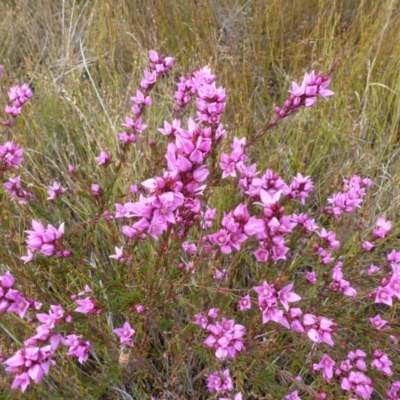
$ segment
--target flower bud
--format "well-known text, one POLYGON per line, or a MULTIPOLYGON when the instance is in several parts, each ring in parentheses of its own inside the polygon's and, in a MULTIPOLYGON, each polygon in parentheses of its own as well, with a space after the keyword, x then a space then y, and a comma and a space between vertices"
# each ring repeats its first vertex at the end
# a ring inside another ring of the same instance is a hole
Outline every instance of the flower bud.
POLYGON ((0 283, 3 288, 10 288, 14 285, 15 281, 13 276, 7 271, 5 275, 1 277, 0 283))

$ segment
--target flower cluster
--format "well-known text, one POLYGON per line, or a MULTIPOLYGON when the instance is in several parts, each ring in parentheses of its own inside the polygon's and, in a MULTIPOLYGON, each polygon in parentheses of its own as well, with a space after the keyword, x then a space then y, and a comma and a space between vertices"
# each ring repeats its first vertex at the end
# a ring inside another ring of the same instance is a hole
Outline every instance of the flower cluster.
POLYGON ((236 324, 233 319, 229 320, 223 317, 220 321, 208 324, 206 329, 210 334, 203 343, 215 350, 215 356, 219 359, 234 358, 238 352, 245 350, 243 342, 243 338, 246 332, 246 328, 242 325, 236 324))
MULTIPOLYGON (((202 184, 209 174, 207 159, 210 155, 213 144, 224 134, 222 124, 202 127, 201 119, 198 123, 189 117, 186 130, 181 125, 180 120, 176 120, 171 124, 164 122, 164 128, 159 131, 164 135, 168 135, 170 140, 166 153, 167 169, 162 176, 155 177, 142 182, 146 195, 140 194, 138 202, 129 202, 123 205, 117 204, 115 218, 139 218, 131 225, 126 225, 121 229, 125 235, 131 238, 142 238, 148 234, 156 239, 169 228, 180 223, 178 235, 183 236, 199 217, 201 213, 200 201, 196 198, 201 196, 205 188, 202 184)), ((204 115, 211 113, 215 114, 223 111, 225 107, 219 106, 214 110, 212 105, 213 101, 222 104, 225 100, 221 89, 215 89, 215 85, 206 78, 200 80, 200 76, 209 74, 209 69, 202 72, 198 70, 195 94, 199 100, 199 105, 204 115), (203 107, 206 102, 208 107, 203 107)))
POLYGON ((258 304, 262 314, 262 320, 263 324, 272 321, 279 323, 289 329, 290 329, 290 325, 282 310, 278 310, 278 303, 280 302, 287 312, 289 309, 289 303, 301 300, 301 297, 295 293, 291 291, 293 287, 293 283, 290 284, 277 291, 274 285, 271 285, 265 280, 262 285, 254 287, 254 289, 258 295, 258 304))
POLYGON ((343 213, 354 213, 356 209, 361 207, 361 205, 366 194, 365 188, 372 185, 372 181, 368 178, 362 178, 357 175, 353 175, 350 179, 344 179, 343 182, 344 182, 342 191, 335 194, 328 198, 327 201, 330 205, 325 207, 324 210, 325 213, 330 214, 337 218, 343 213))
POLYGON ((9 192, 11 196, 11 200, 18 198, 18 203, 21 204, 26 204, 34 200, 34 196, 32 193, 25 190, 23 188, 20 181, 20 176, 16 176, 15 178, 8 178, 8 181, 4 183, 4 188, 9 192))
MULTIPOLYGON (((222 395, 219 400, 242 400, 242 393, 235 393, 234 378, 230 371, 238 370, 238 352, 244 361, 255 354, 245 354, 244 338, 249 328, 250 332, 246 342, 259 337, 256 332, 271 321, 281 325, 276 330, 279 336, 285 326, 284 337, 300 333, 312 342, 301 344, 314 360, 321 348, 329 347, 329 353, 312 365, 312 371, 329 383, 336 378, 339 387, 351 396, 370 400, 374 388, 372 379, 368 377, 368 369, 388 380, 396 371, 386 345, 368 354, 341 339, 345 331, 340 324, 341 317, 333 319, 312 314, 331 312, 334 307, 321 302, 321 294, 327 293, 345 305, 355 304, 365 291, 355 289, 344 277, 350 260, 338 261, 335 251, 340 248, 339 233, 317 224, 345 222, 343 214, 352 214, 361 206, 371 181, 356 175, 344 180, 342 191, 331 196, 322 212, 310 207, 310 215, 302 211, 314 187, 311 177, 297 173, 289 183, 271 169, 259 171, 256 164, 250 164, 247 151, 254 138, 233 138, 230 154, 222 154, 218 168, 218 144, 226 133, 221 121, 226 105, 226 89, 218 86, 208 66, 180 80, 175 96, 177 112, 171 122, 164 121, 164 127, 158 129, 165 144, 165 154, 158 151, 161 146, 150 139, 146 142, 164 159, 158 174, 130 187, 126 204, 115 204, 115 214, 106 209, 110 198, 109 185, 87 184, 92 192, 91 201, 99 207, 103 220, 122 219, 129 220, 122 227, 123 234, 130 238, 109 257, 118 261, 109 264, 119 272, 140 254, 135 246, 147 239, 150 248, 151 237, 160 242, 145 254, 154 254, 159 248, 157 269, 166 253, 170 251, 169 263, 149 287, 139 284, 131 294, 130 315, 138 321, 146 321, 139 329, 144 335, 155 313, 137 301, 142 298, 149 307, 156 303, 159 311, 167 310, 186 290, 194 281, 196 289, 205 290, 203 276, 217 280, 216 288, 207 288, 213 295, 210 303, 216 302, 219 294, 229 296, 231 311, 251 322, 255 313, 256 325, 248 328, 227 317, 219 317, 219 308, 212 308, 194 315, 194 323, 206 331, 201 341, 215 353, 214 364, 229 364, 229 368, 206 366, 201 374, 211 372, 207 379, 207 388, 215 398, 222 395), (251 300, 247 287, 234 288, 237 263, 220 263, 218 258, 241 250, 252 252, 259 263, 264 263, 248 281, 258 297, 251 300), (240 190, 240 198, 231 209, 223 213, 219 226, 209 232, 218 213, 211 206, 210 188, 219 183, 221 171, 226 183, 233 181, 240 190), (299 265, 299 276, 316 286, 305 284, 301 288, 290 273, 299 265), (193 101, 197 118, 182 119, 186 106, 193 101), (334 351, 338 348, 348 351, 346 360, 334 361, 334 351), (253 276, 263 276, 261 286, 254 286, 253 276), (259 311, 251 310, 252 303, 258 304, 259 311), (322 216, 317 223, 311 213, 322 216), (163 287, 164 279, 169 283, 166 291, 163 287), (302 308, 291 306, 300 301, 302 308), (203 275, 205 265, 211 265, 203 275)), ((13 388, 20 387, 23 392, 32 381, 38 383, 54 363, 52 359, 60 345, 68 347, 66 354, 83 363, 89 359, 92 344, 76 332, 78 324, 88 318, 92 319, 104 311, 115 311, 107 296, 97 299, 87 284, 84 290, 70 297, 73 303, 66 307, 51 305, 46 312, 36 313, 38 324, 33 335, 23 342, 25 346, 4 362, 8 371, 14 374, 13 388), (79 314, 73 326, 65 326, 73 320, 66 312, 70 309, 79 314)), ((175 59, 149 51, 150 62, 135 96, 131 97, 133 117, 125 117, 126 132, 118 134, 123 144, 113 171, 117 179, 120 167, 124 164, 126 152, 136 143, 142 147, 146 127, 143 111, 153 103, 150 93, 158 79, 172 68, 175 59)), ((312 72, 305 75, 302 84, 292 83, 291 95, 284 105, 275 109, 276 115, 271 126, 303 107, 314 107, 318 96, 326 98, 334 93, 329 88, 330 76, 312 72)), ((362 300, 393 305, 393 298, 400 298, 400 252, 393 250, 380 268, 371 264, 363 279, 379 277, 379 288, 367 294, 362 300)), ((65 258, 73 255, 64 245, 64 222, 57 228, 34 220, 26 238, 27 255, 20 258, 26 263, 33 259, 33 252, 65 258)), ((14 277, 8 272, 0 278, 0 312, 17 312, 22 319, 29 309, 38 311, 42 304, 25 298, 14 286, 14 277)), ((11 141, 0 147, 0 173, 19 166, 24 152, 11 141)), ((362 247, 368 251, 391 232, 393 222, 380 217, 362 247)), ((372 325, 364 327, 378 337, 389 337, 395 341, 396 326, 378 316, 369 319, 372 325)), ((23 205, 34 197, 22 188, 20 177, 10 178, 5 185, 7 191, 23 205)), ((18 110, 31 95, 27 87, 18 87, 9 92, 15 107, 8 113, 15 118, 18 110)), ((123 326, 113 329, 123 347, 133 347, 135 331, 127 320, 123 326)), ((67 189, 55 182, 48 187, 49 201, 63 195, 67 189)), ((109 167, 112 161, 111 152, 102 151, 95 159, 99 166, 109 167)), ((390 400, 400 397, 400 382, 395 380, 387 394, 390 400)), ((284 399, 299 400, 301 391, 291 389, 284 399)), ((87 263, 84 256, 78 256, 84 266, 79 274, 85 274, 87 263)), ((152 256, 142 262, 151 271, 152 256)), ((316 397, 327 400, 328 394, 321 392, 316 397)), ((306 382, 298 382, 297 388, 306 388, 306 382)), ((69 166, 70 174, 76 173, 75 167, 69 166)), ((277 369, 283 364, 277 357, 277 369)), ((108 289, 106 285, 94 291, 108 289)), ((253 365, 259 364, 256 356, 253 365)), ((204 305, 211 299, 204 298, 204 305)))
POLYGON ((330 79, 329 76, 324 76, 321 72, 315 73, 314 71, 310 73, 305 73, 302 83, 300 85, 293 81, 291 90, 289 91, 291 94, 289 98, 284 103, 283 107, 276 107, 275 112, 280 119, 298 111, 300 107, 314 107, 316 104, 318 95, 324 98, 329 97, 335 93, 327 88, 330 83, 330 79))
POLYGON ((21 148, 12 141, 9 141, 0 146, 0 176, 6 171, 8 171, 13 168, 18 168, 20 163, 23 161, 23 157, 24 149, 21 148))
POLYGON ((63 337, 59 334, 53 331, 56 326, 66 322, 70 321, 70 316, 65 316, 65 310, 59 305, 51 305, 48 313, 37 313, 36 318, 42 323, 36 327, 36 334, 28 339, 23 343, 26 345, 33 346, 39 343, 43 343, 48 340, 50 341, 51 349, 55 351, 63 337))
POLYGON ((79 300, 78 296, 82 296, 92 291, 90 287, 86 284, 84 290, 80 292, 76 295, 71 296, 71 299, 75 301, 78 306, 74 311, 79 313, 86 314, 95 315, 100 314, 102 313, 102 309, 98 303, 96 299, 91 299, 91 297, 89 296, 79 300))
POLYGON ((353 288, 350 285, 349 281, 343 279, 343 274, 342 270, 343 262, 339 262, 339 263, 335 265, 332 269, 332 278, 333 282, 330 284, 330 288, 335 291, 340 291, 345 295, 352 297, 357 295, 357 291, 353 288))
POLYGON ((230 243, 229 237, 232 233, 224 227, 221 231, 208 237, 212 243, 221 243, 220 247, 222 252, 230 252, 232 247, 238 250, 241 242, 245 241, 249 235, 254 235, 261 247, 253 253, 258 262, 266 262, 272 258, 275 262, 286 259, 286 254, 289 250, 285 243, 285 236, 292 232, 298 223, 306 233, 317 230, 316 222, 304 214, 298 215, 285 215, 285 210, 282 204, 286 200, 299 199, 303 205, 313 188, 313 184, 310 178, 297 174, 290 185, 286 184, 281 177, 268 169, 264 175, 259 177, 260 173, 256 168, 256 163, 246 167, 247 156, 245 155, 246 147, 246 140, 235 138, 232 145, 232 151, 230 155, 222 153, 220 166, 223 172, 221 177, 225 178, 229 176, 235 177, 239 174, 239 186, 242 190, 244 195, 249 197, 253 204, 263 206, 263 211, 259 218, 247 215, 249 223, 246 227, 247 231, 239 230, 238 243, 230 243))
POLYGON ((150 63, 149 65, 150 69, 156 73, 157 77, 159 77, 168 72, 173 66, 175 61, 174 57, 164 56, 165 55, 160 55, 155 51, 150 49, 149 53, 150 63))
POLYGON ((88 341, 82 340, 82 335, 78 336, 74 334, 70 334, 64 339, 63 344, 69 347, 67 355, 76 357, 81 364, 85 363, 89 356, 89 352, 92 347, 91 343, 88 341))
POLYGON ((390 389, 387 393, 387 400, 398 400, 400 397, 400 381, 394 381, 390 389))
POLYGON ((234 387, 233 386, 232 379, 230 378, 230 374, 229 369, 227 369, 223 371, 217 371, 213 373, 208 377, 207 382, 207 386, 211 394, 213 394, 217 392, 232 391, 234 387))
POLYGON ((301 333, 305 332, 310 340, 315 343, 325 343, 329 345, 329 346, 333 346, 334 344, 332 337, 336 324, 330 319, 323 317, 317 317, 312 314, 304 314, 302 324, 299 318, 302 314, 302 311, 298 308, 292 308, 290 311, 291 321, 292 319, 291 328, 294 330, 301 333))
POLYGON ((0 276, 0 313, 7 312, 5 311, 18 313, 19 317, 22 318, 24 317, 29 308, 31 303, 26 300, 22 293, 17 290, 13 288, 15 282, 14 278, 10 272, 6 272, 4 275, 0 276))
POLYGON ((204 85, 212 85, 216 81, 216 77, 212 73, 210 68, 207 66, 202 69, 191 74, 186 77, 181 77, 176 91, 174 97, 176 102, 177 110, 183 109, 185 105, 191 102, 192 96, 196 96, 200 87, 204 85))
POLYGON ((393 297, 396 297, 400 299, 400 253, 394 250, 387 256, 387 260, 389 261, 391 269, 389 276, 382 279, 381 281, 381 285, 375 292, 375 303, 383 303, 389 306, 393 306, 393 297))
MULTIPOLYGON (((13 105, 11 106, 7 105, 5 108, 5 112, 13 118, 15 118, 21 113, 22 107, 32 96, 33 94, 28 84, 24 84, 21 86, 17 86, 11 87, 8 93, 9 98, 13 105)), ((8 126, 10 123, 10 121, 4 121, 4 125, 8 126)))
MULTIPOLYGON (((367 371, 367 366, 365 361, 366 353, 359 349, 348 353, 348 358, 341 362, 339 366, 335 368, 335 362, 332 358, 325 354, 324 354, 319 363, 313 365, 313 370, 316 371, 322 370, 323 377, 326 381, 330 382, 334 374, 340 378, 341 384, 341 388, 346 391, 350 391, 364 399, 370 399, 373 391, 373 387, 372 380, 363 372, 367 371)), ((371 365, 376 368, 382 370, 386 367, 390 369, 391 364, 384 353, 378 351, 376 352, 377 357, 372 363, 371 365), (379 356, 383 357, 381 362, 379 356)))
POLYGON ((393 371, 391 370, 391 366, 393 365, 392 361, 389 359, 387 354, 378 349, 376 349, 373 354, 375 358, 374 359, 371 363, 371 366, 376 369, 382 372, 383 374, 387 376, 391 376, 393 375, 393 371))
MULTIPOLYGON (((136 143, 137 139, 135 134, 142 133, 148 126, 142 122, 142 115, 145 107, 152 105, 152 100, 149 94, 154 85, 158 79, 172 68, 174 63, 174 58, 160 55, 154 51, 149 51, 149 55, 150 61, 149 68, 151 71, 144 70, 144 76, 141 82, 141 87, 146 91, 143 93, 139 90, 137 90, 136 95, 130 98, 134 103, 132 107, 133 119, 129 117, 125 117, 125 122, 123 125, 132 133, 123 132, 119 134, 119 139, 126 145, 136 143)), ((106 153, 102 151, 100 155, 96 159, 100 165, 107 164, 111 161, 111 157, 106 153)))
POLYGON ((65 248, 62 244, 62 238, 64 234, 64 223, 62 223, 58 229, 48 223, 47 228, 39 222, 35 220, 32 220, 32 226, 33 230, 27 230, 28 236, 26 240, 27 247, 28 251, 38 251, 42 254, 48 257, 52 256, 55 253, 57 257, 71 257, 71 252, 65 248))
MULTIPOLYGON (((13 373, 15 376, 12 388, 20 387, 23 393, 31 382, 39 383, 43 376, 48 374, 51 365, 56 365, 52 358, 60 343, 69 347, 67 355, 77 357, 79 362, 83 363, 87 360, 91 346, 90 342, 82 340, 82 336, 71 334, 64 337, 56 330, 56 327, 71 322, 72 318, 65 314, 64 308, 59 305, 51 305, 48 313, 37 313, 36 317, 40 323, 36 328, 36 333, 24 341, 24 347, 20 349, 12 356, 4 362, 7 366, 6 371, 13 373)), ((3 287, 9 286, 8 293, 14 290, 9 288, 14 284, 14 278, 8 273, 0 278, 1 285, 0 289, 4 291, 3 287)), ((19 315, 22 318, 30 304, 25 300, 23 307, 20 306, 19 315)), ((34 310, 39 310, 42 305, 32 300, 31 305, 34 310)), ((19 300, 22 305, 23 296, 19 293, 19 300)), ((12 311, 12 307, 8 307, 7 311, 12 311)))
MULTIPOLYGON (((65 311, 60 305, 51 305, 48 313, 37 313, 36 317, 41 324, 36 327, 36 334, 32 336, 24 341, 24 347, 20 349, 12 356, 4 362, 7 366, 6 371, 13 373, 15 376, 12 388, 20 387, 23 393, 31 381, 38 383, 45 375, 49 373, 50 366, 55 364, 52 357, 59 344, 62 343, 68 345, 69 340, 64 340, 62 336, 53 329, 58 325, 70 321, 70 317, 65 315, 65 311), (50 343, 40 347, 36 346, 45 344, 46 341, 50 343)), ((20 318, 24 317, 28 309, 39 310, 42 305, 34 300, 27 301, 23 294, 13 288, 15 281, 13 276, 8 272, 0 278, 0 307, 2 312, 17 312, 20 318)), ((81 363, 86 359, 81 351, 81 363)))
POLYGON ((265 224, 263 220, 250 216, 246 205, 240 203, 233 212, 230 212, 223 217, 221 224, 223 228, 217 233, 208 235, 208 239, 211 244, 218 245, 222 253, 226 254, 230 254, 233 249, 240 250, 240 245, 250 236, 263 232, 265 228, 265 224))
POLYGON ((369 251, 374 247, 376 242, 384 238, 391 232, 392 226, 392 222, 387 220, 383 217, 379 217, 376 223, 371 235, 371 239, 368 241, 364 241, 362 245, 363 249, 367 251, 369 251))
POLYGON ((293 179, 292 183, 290 184, 289 189, 286 194, 290 199, 296 199, 296 198, 300 199, 301 203, 304 205, 307 198, 314 187, 313 183, 309 176, 303 177, 299 172, 293 179))
POLYGON ((52 360, 53 352, 50 345, 42 347, 25 347, 17 351, 15 355, 6 360, 5 363, 7 366, 6 371, 13 373, 15 377, 11 388, 14 389, 20 387, 22 392, 24 392, 32 380, 34 383, 39 383, 43 376, 48 374, 51 365, 55 365, 55 362, 52 360))
POLYGON ((63 188, 59 183, 55 182, 52 185, 48 187, 48 191, 49 197, 48 196, 47 200, 53 200, 62 196, 68 189, 69 188, 63 188))
POLYGON ((319 237, 321 239, 320 243, 314 246, 314 251, 318 254, 320 258, 320 262, 323 264, 328 264, 333 261, 332 251, 340 247, 340 243, 336 237, 336 233, 332 231, 328 231, 323 227, 319 232, 317 231, 316 233, 319 237))
POLYGON ((207 85, 202 85, 198 88, 196 102, 197 111, 197 115, 200 121, 210 124, 218 124, 220 121, 220 116, 225 112, 226 96, 225 89, 221 87, 216 88, 215 82, 207 85))

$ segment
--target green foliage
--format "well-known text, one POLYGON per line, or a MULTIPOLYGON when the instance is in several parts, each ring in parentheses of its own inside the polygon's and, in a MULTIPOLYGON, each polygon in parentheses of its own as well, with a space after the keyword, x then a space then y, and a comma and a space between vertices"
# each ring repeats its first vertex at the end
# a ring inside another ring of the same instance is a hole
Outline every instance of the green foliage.
MULTIPOLYGON (((281 104, 292 80, 299 80, 307 70, 327 70, 336 58, 341 60, 331 79, 336 96, 312 110, 308 109, 266 134, 249 155, 261 171, 270 168, 288 179, 298 172, 311 176, 316 186, 309 203, 321 209, 328 195, 340 189, 341 179, 355 173, 372 178, 376 185, 357 219, 373 223, 380 214, 394 221, 393 234, 384 240, 370 258, 358 255, 361 233, 352 231, 353 220, 341 220, 337 229, 353 284, 361 289, 369 278, 358 273, 376 259, 382 261, 386 250, 398 246, 400 181, 399 135, 400 127, 400 16, 393 1, 357 2, 341 0, 333 3, 314 0, 283 1, 158 1, 122 0, 64 1, 40 0, 2 3, 0 62, 6 69, 0 80, 0 105, 5 106, 8 87, 27 81, 34 86, 34 96, 12 129, 12 139, 27 149, 20 177, 34 193, 37 201, 25 207, 9 201, 6 191, 0 188, 0 275, 10 269, 27 295, 47 304, 61 304, 72 309, 70 296, 81 291, 88 282, 94 289, 94 296, 107 311, 99 317, 74 316, 74 323, 95 348, 87 364, 82 365, 60 353, 49 376, 38 385, 31 385, 25 395, 10 390, 11 376, 0 378, 0 399, 128 399, 147 399, 149 395, 201 399, 209 395, 205 385, 207 374, 220 367, 211 350, 201 345, 205 338, 191 322, 195 313, 217 306, 222 314, 248 327, 248 337, 258 337, 265 353, 249 342, 250 366, 240 357, 230 373, 236 376, 235 387, 258 396, 283 397, 282 383, 301 390, 295 376, 306 373, 302 355, 312 347, 302 336, 293 344, 278 327, 262 325, 259 317, 238 312, 237 298, 267 278, 272 281, 284 270, 301 280, 312 262, 311 247, 301 247, 301 252, 279 268, 257 265, 248 247, 228 258, 215 257, 213 266, 205 260, 196 260, 196 271, 204 281, 203 286, 179 269, 179 243, 175 241, 148 242, 128 249, 133 261, 122 265, 108 258, 121 243, 120 223, 99 218, 105 210, 113 210, 113 204, 128 201, 129 186, 160 173, 164 165, 162 149, 166 146, 155 130, 172 117, 172 95, 179 77, 209 64, 216 73, 218 84, 227 88, 228 100, 224 122, 230 137, 254 135, 272 116, 274 104, 281 104), (147 50, 152 49, 177 58, 173 76, 160 82, 153 94, 153 105, 145 117, 150 138, 158 142, 153 154, 147 145, 128 155, 120 170, 115 163, 107 170, 97 165, 94 158, 102 149, 111 151, 115 161, 120 149, 117 136, 146 66, 147 50), (19 258, 25 254, 24 240, 32 218, 56 226, 66 221, 66 240, 74 254, 72 261, 38 256, 33 263, 24 265, 19 258), (128 371, 121 371, 118 364, 119 347, 111 328, 121 326, 127 318, 136 331, 132 363, 128 371), (55 202, 46 202, 46 187, 56 181, 70 188, 66 196, 55 202), (230 269, 229 283, 217 289, 211 285, 214 267, 230 269), (96 201, 90 194, 90 183, 100 183, 106 195, 96 201), (152 312, 139 316, 133 307, 144 303, 152 312), (76 166, 76 175, 68 173, 68 164, 76 166)), ((338 331, 338 342, 368 348, 380 338, 364 317, 374 315, 383 308, 366 303, 354 313, 352 299, 326 292, 327 302, 319 305, 317 288, 311 288, 303 303, 320 314, 332 315, 340 326, 354 320, 354 329, 338 331)), ((9 313, 1 316, 1 349, 9 357, 35 329, 9 313)), ((223 183, 208 194, 210 204, 218 208, 219 218, 238 203, 238 192, 223 183)), ((313 391, 329 390, 324 380, 313 377, 313 391)), ((302 399, 315 398, 315 391, 302 393, 302 399)), ((396 345, 388 342, 386 350, 397 354, 396 345)), ((379 396, 387 389, 377 380, 379 396)), ((394 320, 398 312, 396 305, 389 310, 394 320)), ((299 247, 295 240, 287 246, 294 250, 299 247)), ((398 336, 400 327, 395 325, 392 332, 398 336)))

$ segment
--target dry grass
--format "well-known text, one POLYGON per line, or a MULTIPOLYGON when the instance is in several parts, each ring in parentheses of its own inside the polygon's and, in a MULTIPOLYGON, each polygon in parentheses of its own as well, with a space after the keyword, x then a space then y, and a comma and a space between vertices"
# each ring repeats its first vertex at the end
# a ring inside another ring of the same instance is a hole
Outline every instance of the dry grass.
MULTIPOLYGON (((0 63, 6 68, 0 82, 0 101, 5 105, 8 86, 28 81, 34 87, 34 96, 13 130, 13 139, 26 149, 22 178, 46 206, 28 209, 9 202, 1 190, 0 270, 12 269, 24 282, 31 281, 28 292, 43 296, 43 302, 68 304, 70 294, 81 290, 88 277, 107 288, 110 307, 119 322, 130 313, 129 305, 143 297, 142 276, 129 276, 138 286, 133 289, 130 281, 126 284, 129 289, 122 303, 113 297, 119 293, 118 283, 127 278, 126 271, 115 271, 108 257, 120 243, 118 229, 104 222, 94 231, 96 205, 73 196, 66 197, 62 206, 46 203, 46 187, 56 181, 73 188, 96 182, 113 187, 113 199, 122 203, 129 186, 152 176, 151 155, 146 147, 131 157, 117 179, 97 166, 94 158, 104 148, 116 157, 118 150, 117 134, 130 107, 129 97, 134 95, 147 61, 147 50, 152 49, 177 58, 172 79, 163 80, 153 94, 154 105, 146 116, 149 137, 158 141, 156 129, 172 116, 174 83, 181 76, 209 64, 217 76, 217 83, 227 88, 228 100, 225 123, 230 136, 250 136, 268 121, 275 105, 284 102, 291 80, 301 80, 305 70, 328 70, 335 60, 341 60, 332 77, 332 88, 337 94, 314 109, 302 112, 266 135, 251 155, 260 170, 270 167, 288 179, 298 172, 312 177, 316 185, 314 199, 319 206, 324 204, 327 194, 337 190, 343 178, 355 173, 373 178, 375 196, 370 198, 366 207, 371 223, 381 214, 394 221, 394 233, 399 229, 398 217, 400 204, 400 98, 400 8, 395 0, 361 1, 340 0, 332 2, 320 0, 279 1, 199 0, 188 1, 122 0, 117 2, 109 0, 11 0, 2 2, 0 25, 0 63), (89 267, 76 264, 74 272, 62 263, 36 263, 34 267, 22 265, 18 257, 25 254, 24 234, 33 216, 58 226, 61 220, 80 231, 81 236, 68 238, 83 259, 93 261, 98 269, 97 276, 89 267), (76 179, 67 173, 69 163, 79 167, 76 179)), ((182 344, 178 334, 173 340, 162 332, 184 329, 192 313, 179 304, 166 310, 158 310, 146 328, 155 335, 149 339, 143 337, 144 328, 138 328, 138 366, 134 384, 130 376, 121 375, 116 364, 117 348, 106 318, 88 322, 86 336, 96 344, 96 358, 83 369, 60 357, 50 376, 23 396, 16 392, 9 393, 10 378, 0 379, 0 399, 70 399, 130 399, 129 393, 149 393, 163 390, 162 378, 167 376, 173 391, 195 389, 190 398, 203 399, 196 383, 192 385, 181 381, 210 362, 211 354, 197 355, 186 366, 179 358, 182 344), (154 387, 146 387, 144 376, 159 375, 153 379, 154 387), (140 358, 140 351, 156 362, 152 364, 140 358), (162 356, 167 347, 173 362, 162 356)), ((2 315, 0 324, 4 346, 10 354, 28 334, 30 328, 8 315, 2 315)), ((135 254, 135 259, 143 269, 144 278, 152 279, 153 271, 146 262, 154 257, 149 246, 135 254)), ((214 204, 234 204, 233 193, 220 188, 214 192, 214 204)), ((277 374, 272 364, 257 378, 261 385, 277 374)), ((236 261, 237 265, 254 262, 243 253, 236 261)), ((196 294, 188 290, 188 302, 197 300, 196 294)), ((243 386, 247 380, 241 370, 243 386)))

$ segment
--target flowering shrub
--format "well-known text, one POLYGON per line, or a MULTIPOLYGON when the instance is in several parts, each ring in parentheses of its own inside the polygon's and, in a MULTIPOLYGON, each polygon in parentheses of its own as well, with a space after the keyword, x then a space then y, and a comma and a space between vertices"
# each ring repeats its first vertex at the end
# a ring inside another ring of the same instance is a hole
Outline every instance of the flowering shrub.
MULTIPOLYGON (((293 81, 288 99, 275 108, 275 115, 261 130, 248 137, 236 138, 224 125, 227 93, 208 66, 180 79, 174 96, 174 120, 164 122, 158 141, 148 137, 147 109, 156 104, 151 92, 173 67, 175 59, 149 51, 150 62, 132 102, 131 115, 124 118, 124 131, 118 134, 119 147, 98 150, 95 160, 82 160, 103 170, 107 180, 92 182, 90 177, 77 177, 72 188, 56 181, 43 183, 42 191, 27 192, 25 179, 15 173, 23 164, 24 150, 10 139, 0 146, 0 173, 10 208, 13 201, 24 209, 26 255, 20 255, 18 266, 0 276, 0 309, 4 319, 11 311, 29 323, 28 337, 21 337, 22 346, 5 346, 2 350, 3 363, 13 380, 11 387, 25 391, 48 375, 63 374, 64 360, 71 358, 75 369, 65 369, 71 375, 77 370, 106 377, 118 368, 107 350, 129 345, 140 367, 133 370, 135 385, 130 389, 135 398, 192 398, 246 399, 269 395, 273 398, 298 399, 316 398, 329 399, 345 396, 353 399, 400 398, 397 345, 399 333, 393 310, 400 295, 400 251, 385 247, 385 238, 391 233, 392 223, 383 216, 372 222, 360 212, 373 183, 369 178, 356 175, 345 178, 339 192, 327 195, 325 207, 320 208, 311 195, 318 183, 299 172, 289 180, 270 169, 262 172, 252 160, 251 151, 266 133, 304 108, 311 108, 334 94, 329 87, 331 71, 306 73, 300 85, 293 81), (116 183, 129 168, 129 160, 145 152, 153 157, 143 164, 142 177, 130 176, 131 188, 122 195, 116 183), (85 249, 96 231, 109 233, 101 244, 109 252, 103 266, 85 249), (233 201, 218 205, 213 193, 228 185, 237 191, 233 201), (39 282, 29 272, 44 267, 55 271, 54 281, 39 282), (90 203, 92 214, 85 220, 80 220, 75 201, 90 203), (30 285, 51 287, 51 297, 30 289, 30 285), (38 298, 29 298, 15 286, 18 279, 21 286, 38 298), (349 245, 357 248, 356 255, 349 251, 349 245)), ((28 85, 11 87, 5 111, 10 117, 3 125, 10 135, 23 106, 33 95, 28 85)), ((76 177, 80 168, 70 165, 66 169, 76 177)))

